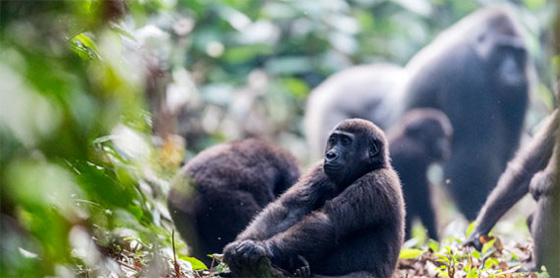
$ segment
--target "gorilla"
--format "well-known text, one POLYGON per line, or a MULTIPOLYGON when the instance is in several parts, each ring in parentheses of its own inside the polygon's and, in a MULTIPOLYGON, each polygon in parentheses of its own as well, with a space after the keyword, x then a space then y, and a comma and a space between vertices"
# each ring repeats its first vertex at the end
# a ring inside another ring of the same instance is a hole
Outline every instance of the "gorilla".
POLYGON ((436 108, 446 114, 452 125, 454 132, 449 159, 444 163, 444 174, 452 195, 456 201, 461 212, 470 220, 475 218, 486 197, 496 183, 507 162, 518 147, 528 100, 529 83, 527 53, 521 31, 507 12, 497 8, 487 8, 471 14, 441 34, 429 45, 412 58, 406 67, 411 76, 404 88, 405 110, 426 107, 436 108))
POLYGON ((496 187, 489 196, 476 220, 475 228, 468 239, 467 244, 472 245, 480 250, 482 246, 481 238, 488 234, 497 221, 516 203, 526 194, 530 192, 537 203, 537 208, 528 221, 530 231, 534 239, 533 262, 535 267, 540 271, 540 266, 545 265, 551 277, 560 277, 560 271, 558 251, 560 250, 560 193, 558 163, 559 149, 559 113, 557 108, 547 119, 543 127, 533 138, 529 146, 517 153, 514 159, 508 164, 507 168, 500 178, 496 187))
POLYGON ((358 65, 342 71, 331 76, 311 92, 307 102, 304 120, 304 128, 312 159, 319 159, 323 153, 329 133, 336 124, 345 119, 356 118, 366 119, 374 123, 384 130, 388 129, 398 118, 401 112, 399 109, 402 101, 397 93, 402 92, 401 88, 406 81, 407 77, 406 71, 397 65, 389 64, 358 65))
POLYGON ((428 168, 431 164, 442 161, 449 154, 452 131, 451 125, 447 117, 439 111, 434 109, 425 108, 412 110, 404 115, 400 125, 390 131, 389 139, 390 153, 393 167, 397 172, 403 185, 403 192, 406 205, 406 221, 405 229, 406 239, 410 238, 412 225, 414 218, 419 217, 422 223, 427 230, 429 238, 438 240, 436 220, 433 206, 431 202, 431 195, 427 173, 428 168))
POLYGON ((252 218, 268 204, 294 184, 299 177, 300 171, 295 158, 287 152, 255 138, 221 144, 210 148, 200 153, 186 164, 175 179, 171 190, 168 196, 168 207, 173 220, 178 231, 188 244, 194 256, 206 263, 210 263, 211 259, 206 255, 216 253, 220 253, 225 245, 233 240, 248 225, 252 218))
POLYGON ((396 265, 403 239, 404 227, 404 206, 399 178, 389 162, 387 143, 383 131, 369 121, 358 119, 351 119, 339 123, 331 133, 328 139, 324 161, 316 164, 293 186, 275 201, 268 205, 234 241, 224 248, 224 259, 236 277, 242 276, 264 259, 269 260, 272 265, 292 275, 320 277, 329 276, 362 277, 391 277, 396 265))

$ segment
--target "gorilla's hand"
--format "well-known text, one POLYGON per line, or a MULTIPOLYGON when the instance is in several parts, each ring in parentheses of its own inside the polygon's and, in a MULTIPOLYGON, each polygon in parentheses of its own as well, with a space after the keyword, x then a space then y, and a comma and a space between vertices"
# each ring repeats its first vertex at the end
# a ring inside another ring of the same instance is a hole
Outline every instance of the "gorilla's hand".
POLYGON ((492 238, 487 235, 482 233, 475 230, 471 234, 464 244, 466 246, 471 246, 475 248, 479 251, 482 250, 483 245, 487 242, 492 238))
POLYGON ((547 197, 555 193, 553 193, 556 182, 554 176, 549 174, 545 171, 540 171, 535 174, 531 179, 529 191, 533 197, 536 202, 543 196, 547 197))
POLYGON ((242 241, 238 241, 228 244, 224 249, 224 261, 229 267, 233 273, 239 273, 243 267, 253 267, 257 265, 262 258, 268 257, 272 257, 270 253, 265 247, 264 243, 251 240, 244 240, 242 241))
POLYGON ((297 257, 300 266, 296 269, 293 275, 295 277, 303 277, 301 278, 311 277, 311 270, 308 262, 303 256, 299 255, 297 257))

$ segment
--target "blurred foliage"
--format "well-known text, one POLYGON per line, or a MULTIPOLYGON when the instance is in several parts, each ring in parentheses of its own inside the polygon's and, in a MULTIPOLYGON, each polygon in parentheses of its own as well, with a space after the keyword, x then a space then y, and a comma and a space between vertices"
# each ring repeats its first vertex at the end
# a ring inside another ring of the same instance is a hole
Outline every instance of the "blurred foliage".
MULTIPOLYGON (((229 0, 169 0, 4 1, 0 2, 0 167, 1 212, 0 276, 15 277, 94 275, 177 275, 177 270, 169 262, 173 255, 171 241, 172 225, 164 202, 170 178, 184 159, 192 156, 202 149, 217 142, 251 136, 265 137, 289 148, 303 161, 307 152, 300 126, 305 100, 310 90, 332 73, 356 64, 380 62, 390 62, 402 65, 441 31, 478 7, 496 1, 406 0, 327 0, 305 1, 229 0)), ((536 62, 539 79, 538 96, 550 105, 552 101, 550 90, 559 70, 560 58, 552 46, 552 29, 558 6, 555 1, 523 0, 510 3, 527 29, 531 55, 536 62)), ((193 260, 181 256, 179 272, 191 273, 193 260)), ((184 255, 185 245, 177 239, 175 244, 184 255)))
POLYGON ((1 277, 27 277, 87 272, 104 276, 116 268, 106 259, 101 250, 114 248, 117 241, 129 238, 142 243, 155 254, 161 249, 170 247, 170 228, 162 223, 161 218, 169 219, 167 209, 156 198, 163 199, 166 184, 148 170, 153 163, 159 165, 158 149, 152 147, 150 117, 145 106, 143 77, 145 72, 138 62, 139 54, 126 52, 124 27, 112 21, 124 16, 124 2, 72 1, 11 2, 1 1, 1 14, 0 81, 3 85, 0 91, 0 134, 1 146, 0 159, 2 211, 1 277))

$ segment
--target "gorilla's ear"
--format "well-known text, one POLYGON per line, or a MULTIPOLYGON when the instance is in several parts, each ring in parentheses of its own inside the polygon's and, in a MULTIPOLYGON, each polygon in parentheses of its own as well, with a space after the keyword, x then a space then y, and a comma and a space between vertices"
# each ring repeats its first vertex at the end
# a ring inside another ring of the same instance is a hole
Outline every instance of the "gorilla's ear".
POLYGON ((369 145, 368 150, 368 157, 370 158, 374 158, 379 152, 379 143, 377 141, 373 140, 372 140, 369 145))

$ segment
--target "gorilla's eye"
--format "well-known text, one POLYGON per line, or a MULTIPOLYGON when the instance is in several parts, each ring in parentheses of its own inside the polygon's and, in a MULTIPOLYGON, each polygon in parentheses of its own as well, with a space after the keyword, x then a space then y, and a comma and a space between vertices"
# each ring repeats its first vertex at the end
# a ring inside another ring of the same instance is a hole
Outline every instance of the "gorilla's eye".
POLYGON ((379 152, 379 148, 378 143, 374 141, 370 146, 368 152, 369 157, 372 158, 376 156, 379 152))
POLYGON ((335 139, 331 137, 331 138, 328 139, 328 144, 332 145, 335 144, 335 139))
POLYGON ((341 139, 341 143, 345 145, 349 144, 351 141, 348 137, 342 137, 341 139))

